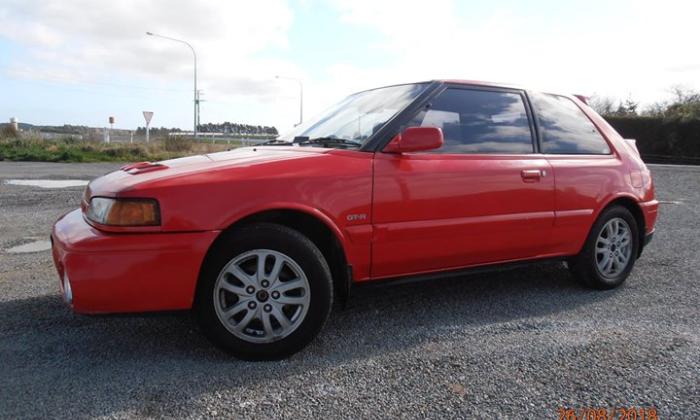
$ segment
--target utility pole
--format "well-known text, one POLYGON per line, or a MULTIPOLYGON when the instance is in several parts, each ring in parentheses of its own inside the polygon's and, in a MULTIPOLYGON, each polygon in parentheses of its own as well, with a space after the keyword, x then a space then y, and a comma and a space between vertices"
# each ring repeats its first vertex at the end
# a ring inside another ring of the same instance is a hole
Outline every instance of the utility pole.
POLYGON ((201 96, 203 95, 203 91, 200 89, 201 90, 197 90, 197 102, 196 100, 197 106, 197 110, 196 112, 197 118, 196 122, 197 126, 201 125, 200 116, 201 116, 200 109, 200 105, 202 101, 201 96))
POLYGON ((301 125, 303 121, 303 82, 299 79, 290 77, 280 76, 278 75, 274 77, 277 79, 282 79, 294 81, 298 83, 299 87, 299 122, 295 126, 301 125))
POLYGON ((199 95, 197 87, 197 58, 195 50, 191 44, 186 41, 162 35, 157 34, 150 32, 145 33, 150 36, 157 37, 176 42, 181 43, 189 47, 193 54, 194 62, 194 104, 193 129, 194 137, 197 137, 198 133, 197 129, 199 122, 199 95))

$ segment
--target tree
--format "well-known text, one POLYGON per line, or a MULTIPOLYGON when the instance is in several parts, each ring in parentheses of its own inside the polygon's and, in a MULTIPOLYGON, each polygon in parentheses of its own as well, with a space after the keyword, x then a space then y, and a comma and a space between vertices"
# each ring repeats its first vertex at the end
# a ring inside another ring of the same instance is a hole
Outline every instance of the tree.
POLYGON ((673 86, 672 91, 675 98, 673 103, 671 103, 666 109, 665 118, 676 119, 685 121, 690 120, 700 119, 700 93, 696 91, 679 86, 673 86))
POLYGON ((700 92, 679 85, 675 85, 670 90, 672 100, 658 102, 650 106, 644 113, 645 116, 663 118, 669 120, 674 120, 687 121, 700 119, 700 92))
POLYGON ((589 98, 588 103, 597 113, 603 116, 613 114, 614 102, 612 98, 594 95, 589 98))
POLYGON ((623 102, 622 100, 619 104, 616 110, 612 113, 607 115, 622 116, 638 116, 637 109, 639 105, 636 101, 632 100, 631 96, 627 96, 629 97, 623 102))

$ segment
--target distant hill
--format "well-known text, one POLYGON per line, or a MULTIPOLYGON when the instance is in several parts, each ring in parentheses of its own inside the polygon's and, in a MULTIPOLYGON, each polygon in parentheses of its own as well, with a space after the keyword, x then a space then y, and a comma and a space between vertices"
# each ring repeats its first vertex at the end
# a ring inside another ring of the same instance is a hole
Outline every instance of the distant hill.
MULTIPOLYGON (((20 130, 37 130, 36 126, 26 123, 19 123, 18 125, 20 130)), ((0 123, 0 128, 11 125, 9 124, 11 123, 3 122, 4 123, 0 123)))
POLYGON ((18 123, 19 129, 22 130, 30 130, 39 129, 37 128, 33 124, 23 123, 18 123))
MULTIPOLYGON (((63 134, 72 134, 76 135, 89 133, 90 131, 97 130, 101 130, 101 128, 93 128, 85 126, 64 125, 62 126, 36 125, 28 123, 24 123, 20 122, 18 126, 21 131, 38 131, 50 133, 63 134)), ((10 125, 10 123, 0 123, 0 127, 10 125)))
MULTIPOLYGON (((251 137, 272 139, 277 137, 278 133, 276 127, 225 122, 218 124, 208 123, 199 125, 198 130, 201 136, 219 136, 237 138, 251 137)), ((99 140, 103 138, 104 127, 91 127, 80 125, 70 125, 66 124, 61 126, 41 125, 19 122, 19 130, 26 133, 35 133, 45 138, 54 138, 75 136, 84 139, 99 140)), ((121 138, 130 140, 132 135, 140 137, 145 136, 145 127, 139 127, 135 130, 122 129, 116 128, 111 130, 112 139, 121 138)), ((152 138, 172 135, 183 132, 180 128, 150 127, 150 134, 152 138)), ((0 128, 10 124, 8 123, 0 123, 0 128)))
MULTIPOLYGON (((61 126, 43 125, 38 125, 20 122, 18 124, 20 131, 29 132, 35 132, 48 133, 56 135, 75 136, 85 136, 101 134, 104 129, 103 127, 92 127, 80 125, 70 125, 66 124, 61 126)), ((127 135, 133 130, 119 129, 113 129, 111 133, 127 135)), ((9 123, 1 123, 0 128, 4 125, 9 125, 9 123)))
POLYGON ((65 134, 69 135, 70 134, 80 135, 89 133, 91 131, 96 129, 91 127, 83 126, 66 125, 60 126, 36 125, 25 123, 19 123, 20 130, 28 130, 46 132, 48 133, 65 134))

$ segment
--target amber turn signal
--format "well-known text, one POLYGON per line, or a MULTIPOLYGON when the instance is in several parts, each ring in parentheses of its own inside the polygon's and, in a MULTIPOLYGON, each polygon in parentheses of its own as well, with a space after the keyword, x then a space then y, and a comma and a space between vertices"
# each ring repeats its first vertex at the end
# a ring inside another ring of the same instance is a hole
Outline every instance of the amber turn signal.
POLYGON ((160 215, 158 203, 155 199, 125 199, 101 197, 92 197, 86 214, 89 220, 101 224, 111 226, 156 226, 160 224, 160 215))

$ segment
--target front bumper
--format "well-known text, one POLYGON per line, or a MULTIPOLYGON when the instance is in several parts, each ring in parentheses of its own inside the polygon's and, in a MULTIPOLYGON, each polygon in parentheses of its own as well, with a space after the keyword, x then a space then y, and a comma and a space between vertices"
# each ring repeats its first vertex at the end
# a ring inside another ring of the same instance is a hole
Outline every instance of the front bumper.
POLYGON ((56 222, 51 235, 53 259, 60 278, 60 286, 66 300, 76 312, 87 313, 145 312, 150 311, 188 309, 192 304, 197 280, 203 259, 219 231, 176 233, 107 233, 97 230, 85 221, 79 209, 67 214, 56 222))

